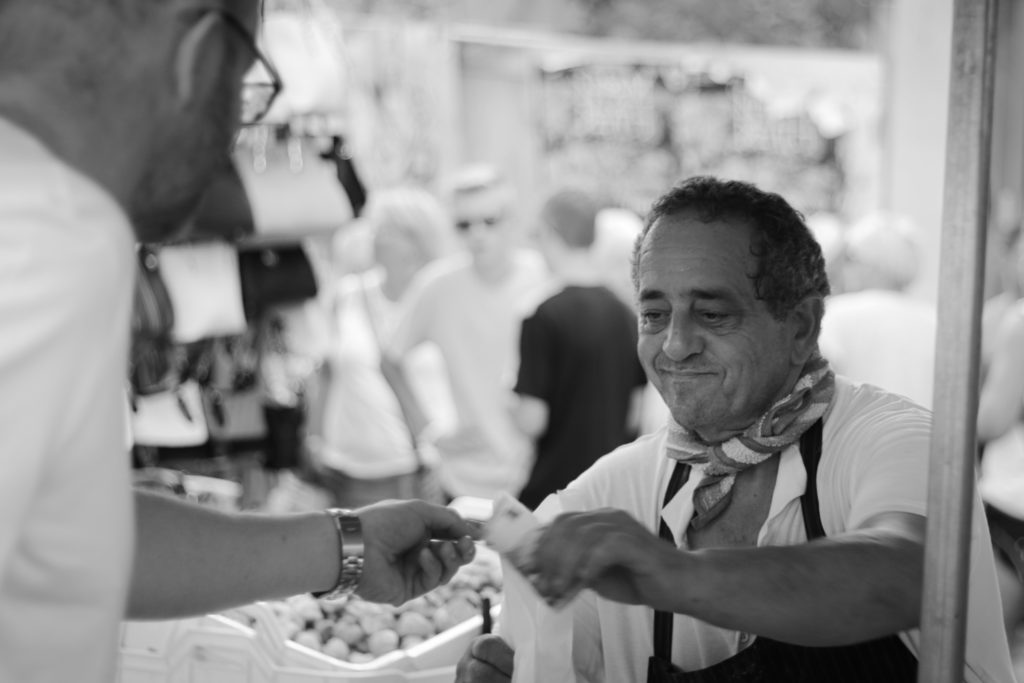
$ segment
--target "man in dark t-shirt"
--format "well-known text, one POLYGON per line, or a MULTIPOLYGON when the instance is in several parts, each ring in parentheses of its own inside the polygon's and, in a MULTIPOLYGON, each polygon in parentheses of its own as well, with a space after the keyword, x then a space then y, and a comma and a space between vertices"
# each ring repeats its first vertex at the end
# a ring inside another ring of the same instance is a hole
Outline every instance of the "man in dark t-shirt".
POLYGON ((574 189, 555 193, 544 205, 537 233, 538 243, 555 277, 554 293, 540 302, 535 311, 523 319, 520 341, 520 366, 515 386, 516 402, 514 413, 517 425, 535 442, 535 460, 530 476, 518 498, 534 509, 547 495, 567 485, 602 455, 635 438, 640 394, 647 380, 636 354, 636 315, 614 294, 602 284, 591 257, 598 206, 588 195, 574 189))

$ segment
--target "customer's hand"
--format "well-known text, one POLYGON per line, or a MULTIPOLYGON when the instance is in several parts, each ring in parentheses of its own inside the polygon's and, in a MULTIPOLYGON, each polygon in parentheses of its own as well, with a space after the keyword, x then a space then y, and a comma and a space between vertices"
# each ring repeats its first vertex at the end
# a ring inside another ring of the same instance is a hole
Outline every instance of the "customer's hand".
POLYGON ((354 511, 361 521, 365 548, 363 573, 356 591, 363 598, 373 602, 401 604, 450 580, 459 567, 469 562, 474 557, 473 528, 452 510, 417 500, 378 503, 354 511))
POLYGON ((484 635, 476 638, 457 665, 455 683, 503 683, 511 680, 513 669, 513 662, 514 652, 503 639, 495 635, 484 635))

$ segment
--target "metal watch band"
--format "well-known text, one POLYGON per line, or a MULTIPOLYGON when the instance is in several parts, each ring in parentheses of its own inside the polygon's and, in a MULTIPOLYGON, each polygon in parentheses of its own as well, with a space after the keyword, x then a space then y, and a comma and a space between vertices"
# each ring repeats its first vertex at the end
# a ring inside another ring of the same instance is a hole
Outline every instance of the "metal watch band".
POLYGON ((328 600, 336 599, 349 595, 357 588, 363 571, 364 559, 364 546, 361 523, 358 517, 347 509, 331 508, 324 511, 332 520, 337 531, 340 560, 340 567, 337 583, 333 588, 327 591, 312 593, 315 598, 328 600))

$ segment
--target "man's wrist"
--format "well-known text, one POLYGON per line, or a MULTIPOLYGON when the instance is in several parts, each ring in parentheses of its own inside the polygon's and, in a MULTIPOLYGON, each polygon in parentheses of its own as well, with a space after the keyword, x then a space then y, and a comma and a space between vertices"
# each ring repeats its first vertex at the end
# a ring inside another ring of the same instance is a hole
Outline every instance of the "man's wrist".
POLYGON ((337 536, 337 554, 339 561, 338 577, 334 586, 326 591, 314 592, 313 596, 320 599, 337 599, 353 593, 356 589, 362 576, 364 560, 364 545, 361 521, 350 509, 329 508, 324 512, 332 520, 337 536))

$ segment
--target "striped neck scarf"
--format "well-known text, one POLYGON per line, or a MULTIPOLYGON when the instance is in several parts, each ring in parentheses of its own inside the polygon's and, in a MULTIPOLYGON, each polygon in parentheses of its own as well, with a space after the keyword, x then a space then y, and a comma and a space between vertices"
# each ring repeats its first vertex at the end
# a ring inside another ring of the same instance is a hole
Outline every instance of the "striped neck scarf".
POLYGON ((772 405, 757 421, 740 434, 720 443, 707 443, 669 417, 666 449, 668 457, 686 464, 707 464, 702 478, 693 493, 694 515, 690 525, 699 530, 712 520, 728 506, 736 476, 739 472, 760 463, 798 441, 804 432, 824 415, 832 399, 834 391, 834 375, 825 359, 816 354, 806 365, 792 392, 772 405))

